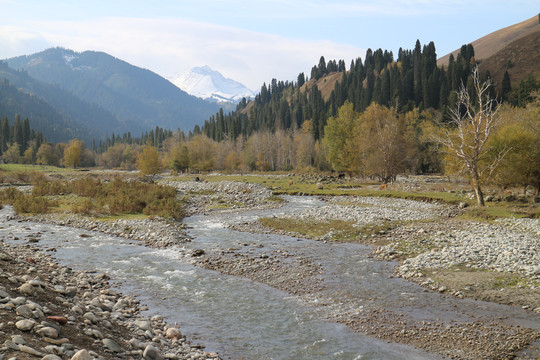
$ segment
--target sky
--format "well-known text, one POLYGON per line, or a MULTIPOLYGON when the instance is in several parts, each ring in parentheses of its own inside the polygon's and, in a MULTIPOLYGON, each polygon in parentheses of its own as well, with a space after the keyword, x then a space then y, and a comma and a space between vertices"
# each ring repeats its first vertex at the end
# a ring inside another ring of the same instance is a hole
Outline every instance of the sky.
POLYGON ((36 53, 51 47, 63 47, 80 52, 88 50, 102 51, 137 66, 151 70, 166 78, 170 78, 194 67, 207 65, 228 77, 240 82, 255 91, 273 79, 295 81, 300 72, 310 75, 311 69, 323 55, 326 61, 344 59, 348 67, 352 59, 363 58, 367 48, 393 51, 396 58, 399 48, 412 49, 418 38, 423 45, 433 41, 439 57, 494 31, 529 19, 540 12, 540 2, 536 0, 260 0, 150 0, 68 0, 0 0, 0 59, 36 53))

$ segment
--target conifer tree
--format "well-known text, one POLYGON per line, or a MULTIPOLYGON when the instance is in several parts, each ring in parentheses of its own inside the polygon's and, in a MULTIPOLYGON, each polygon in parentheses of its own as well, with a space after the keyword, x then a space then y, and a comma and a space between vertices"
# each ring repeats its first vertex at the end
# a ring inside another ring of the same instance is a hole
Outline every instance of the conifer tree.
POLYGON ((510 77, 508 71, 506 70, 503 76, 502 84, 501 97, 503 101, 507 101, 512 90, 510 77))

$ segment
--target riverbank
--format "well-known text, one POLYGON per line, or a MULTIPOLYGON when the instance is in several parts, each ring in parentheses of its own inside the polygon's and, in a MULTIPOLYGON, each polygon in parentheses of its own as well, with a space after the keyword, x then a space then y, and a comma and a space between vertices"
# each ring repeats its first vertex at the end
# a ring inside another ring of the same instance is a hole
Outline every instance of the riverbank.
MULTIPOLYGON (((540 313, 539 264, 540 263, 539 222, 534 219, 507 219, 489 223, 482 223, 455 218, 460 212, 459 207, 397 199, 375 198, 331 197, 325 199, 325 205, 289 216, 299 220, 322 222, 329 220, 353 221, 363 228, 385 224, 389 229, 359 237, 354 241, 374 247, 371 255, 379 259, 399 261, 394 275, 422 285, 426 291, 438 292, 446 296, 489 301, 507 305, 518 306, 527 312, 540 313)), ((343 309, 362 308, 363 304, 354 299, 361 294, 343 292, 335 293, 326 288, 320 277, 324 269, 313 271, 303 263, 310 263, 310 259, 296 260, 296 254, 288 254, 287 262, 281 261, 283 254, 271 253, 266 260, 232 253, 212 257, 209 253, 199 260, 199 265, 229 274, 244 276, 300 296, 307 302, 337 308, 333 320, 343 322, 355 330, 383 339, 408 344, 438 354, 454 358, 472 359, 483 358, 536 358, 539 352, 534 349, 540 338, 540 329, 528 329, 507 324, 503 321, 504 317, 469 323, 420 322, 406 314, 382 308, 368 309, 355 313, 343 309), (270 263, 273 271, 260 276, 260 263, 270 263), (281 271, 294 281, 282 282, 281 271), (522 351, 532 347, 534 355, 522 351)), ((230 225, 233 230, 265 234, 278 234, 305 238, 305 234, 266 227, 256 221, 230 225)), ((336 235, 335 229, 313 239, 331 243, 336 235)))
MULTIPOLYGON (((287 217, 308 221, 314 219, 318 221, 335 220, 352 221, 359 227, 376 227, 384 223, 387 230, 355 238, 355 242, 376 246, 372 255, 382 260, 397 260, 402 263, 396 268, 395 275, 418 283, 430 289, 453 294, 460 297, 468 297, 511 305, 519 305, 540 314, 540 223, 539 219, 511 218, 482 223, 455 218, 460 212, 458 207, 399 199, 344 197, 324 198, 326 205, 287 217), (446 284, 444 276, 435 276, 444 271, 453 271, 457 276, 464 275, 463 282, 481 280, 486 273, 491 273, 501 281, 495 290, 501 292, 496 296, 482 295, 471 286, 457 289, 458 283, 446 284), (513 279, 513 283, 504 284, 507 277, 513 279), (426 278, 427 274, 433 275, 437 280, 426 278)), ((274 233, 298 237, 307 237, 301 233, 279 230, 263 226, 259 221, 231 225, 233 230, 261 233, 274 233)), ((327 234, 311 239, 323 241, 333 241, 334 231, 330 230, 327 234)))
MULTIPOLYGON (((534 263, 526 263, 527 259, 535 261, 538 251, 537 220, 527 221, 508 220, 494 225, 461 220, 454 217, 461 212, 458 207, 396 199, 353 197, 327 197, 325 205, 295 214, 294 218, 309 220, 339 219, 356 222, 359 227, 374 227, 379 223, 389 225, 387 229, 364 235, 355 240, 360 243, 373 246, 373 256, 385 260, 400 260, 394 275, 422 284, 426 290, 462 298, 481 299, 523 307, 525 311, 536 311, 539 305, 535 303, 540 297, 534 263), (452 259, 461 259, 471 246, 478 255, 477 265, 466 267, 467 274, 452 259), (502 248, 507 261, 498 265, 501 271, 495 272, 489 262, 494 258, 487 253, 500 253, 502 248), (481 274, 489 274, 493 279, 484 279, 484 289, 479 285, 481 274), (465 242, 451 239, 462 239, 469 231, 474 234, 465 242), (473 246, 478 236, 485 236, 478 247, 473 246), (428 268, 438 260, 443 266, 434 269, 428 268), (527 244, 527 250, 520 247, 521 242, 527 244), (500 284, 493 290, 493 283, 500 284), (407 271, 399 271, 406 265, 407 271)), ((534 358, 521 351, 540 338, 538 330, 507 324, 503 318, 463 323, 420 321, 407 313, 379 308, 363 308, 364 294, 341 291, 326 287, 322 279, 325 270, 314 260, 293 252, 267 249, 262 253, 248 243, 239 245, 249 250, 243 253, 233 248, 220 253, 202 250, 189 255, 194 264, 226 274, 245 277, 298 296, 306 303, 333 309, 328 316, 329 320, 343 322, 356 331, 390 341, 408 344, 442 356, 466 359, 489 358, 534 358)), ((190 198, 190 214, 276 207, 282 205, 275 199, 269 200, 272 193, 261 185, 226 182, 220 183, 187 182, 183 183, 168 183, 179 189, 179 194, 190 198)), ((46 216, 28 219, 100 231, 128 238, 142 240, 149 246, 164 247, 181 244, 189 240, 181 226, 158 218, 143 220, 121 220, 102 222, 76 216, 46 216)), ((272 234, 276 233, 304 237, 300 234, 264 227, 258 222, 232 225, 234 230, 272 234)), ((334 236, 331 232, 316 239, 331 244, 334 236)))
MULTIPOLYGON (((6 244, 3 239, 0 243, 0 333, 2 340, 0 347, 0 358, 35 359, 53 360, 58 359, 84 360, 97 359, 219 359, 218 355, 205 352, 199 346, 191 344, 181 333, 179 329, 164 322, 162 316, 149 317, 141 314, 145 308, 136 299, 121 294, 110 287, 107 274, 95 274, 72 270, 56 263, 49 254, 31 245, 39 240, 41 234, 37 233, 26 239, 20 239, 21 245, 6 244)), ((10 226, 7 222, 1 226, 10 226)), ((51 253, 55 249, 46 249, 51 253)))

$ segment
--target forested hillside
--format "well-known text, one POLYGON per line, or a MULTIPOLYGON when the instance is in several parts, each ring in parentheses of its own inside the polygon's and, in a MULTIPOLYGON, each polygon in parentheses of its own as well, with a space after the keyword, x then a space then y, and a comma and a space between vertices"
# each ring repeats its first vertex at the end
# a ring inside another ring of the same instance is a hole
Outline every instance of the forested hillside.
POLYGON ((31 118, 33 126, 44 133, 48 139, 54 142, 67 141, 75 136, 89 142, 94 138, 99 139, 112 132, 122 132, 128 129, 111 113, 96 104, 91 104, 82 100, 68 91, 62 89, 56 85, 51 85, 33 78, 25 71, 18 71, 9 67, 6 62, 0 62, 0 78, 6 81, 18 91, 22 92, 34 102, 40 102, 30 106, 27 102, 21 103, 17 101, 18 97, 11 96, 10 109, 5 108, 1 114, 13 118, 16 114, 31 118))
POLYGON ((16 116, 23 116, 32 120, 32 128, 42 133, 50 141, 56 142, 67 141, 75 137, 75 132, 72 124, 65 118, 54 108, 44 101, 35 96, 22 92, 9 83, 9 81, 0 79, 0 116, 11 119, 12 124, 16 116))
MULTIPOLYGON (((207 121, 201 129, 202 133, 217 141, 225 137, 235 138, 239 135, 249 136, 253 131, 298 128, 307 120, 312 121, 312 132, 316 140, 324 137, 324 127, 328 118, 337 114, 337 109, 347 101, 353 103, 355 111, 361 112, 373 102, 395 108, 400 112, 410 111, 414 108, 443 110, 451 101, 451 93, 459 87, 462 82, 466 83, 472 67, 471 63, 474 59, 474 49, 470 46, 464 46, 455 60, 453 56, 447 69, 436 66, 437 57, 434 42, 422 46, 418 40, 413 50, 400 50, 396 59, 391 51, 375 50, 368 49, 364 60, 358 58, 351 62, 348 72, 343 60, 326 62, 323 56, 317 65, 312 68, 310 81, 306 82, 306 77, 302 72, 298 77, 298 81, 292 83, 273 80, 268 86, 264 84, 252 104, 240 103, 236 112, 226 115, 218 114, 207 121), (335 77, 333 89, 326 102, 318 84, 325 83, 335 72, 343 73, 342 77, 335 77)), ((484 74, 485 79, 490 74, 484 74)))
POLYGON ((117 120, 105 128, 108 134, 114 131, 129 131, 137 133, 158 126, 173 129, 192 129, 194 125, 200 123, 219 108, 217 104, 210 103, 187 94, 165 79, 149 70, 140 68, 102 52, 88 51, 80 53, 61 48, 52 48, 36 54, 7 59, 8 65, 12 68, 26 71, 34 78, 49 84, 56 84, 61 88, 70 92, 89 104, 96 104, 115 116, 117 120), (117 128, 118 120, 123 127, 117 128))
MULTIPOLYGON (((221 111, 206 121, 200 130, 203 134, 216 141, 236 138, 240 135, 247 137, 255 131, 270 131, 300 128, 306 120, 311 121, 311 131, 316 141, 324 137, 324 129, 328 118, 337 114, 337 110, 347 101, 352 103, 356 112, 363 112, 372 102, 395 109, 398 113, 405 113, 414 109, 440 111, 441 116, 446 116, 446 108, 455 103, 455 92, 462 85, 470 85, 471 72, 476 63, 474 49, 471 44, 463 46, 455 59, 451 54, 448 66, 438 67, 435 45, 432 41, 423 47, 418 40, 413 50, 400 49, 396 60, 391 51, 375 50, 368 49, 364 60, 358 58, 351 63, 347 71, 343 60, 326 62, 323 56, 317 65, 312 68, 310 81, 303 73, 299 74, 297 82, 284 82, 273 79, 269 85, 263 84, 260 92, 251 103, 241 102, 234 113, 225 114, 221 111), (323 93, 319 87, 328 87, 328 83, 333 84, 333 90, 328 95, 323 93)), ((508 99, 512 97, 514 105, 523 102, 521 98, 538 86, 534 78, 523 92, 516 88, 513 96, 509 93, 513 89, 506 87, 497 93, 494 86, 491 90, 491 96, 508 99)), ((488 70, 481 74, 482 81, 489 79, 496 84, 488 70)), ((197 134, 199 129, 195 128, 197 134)))

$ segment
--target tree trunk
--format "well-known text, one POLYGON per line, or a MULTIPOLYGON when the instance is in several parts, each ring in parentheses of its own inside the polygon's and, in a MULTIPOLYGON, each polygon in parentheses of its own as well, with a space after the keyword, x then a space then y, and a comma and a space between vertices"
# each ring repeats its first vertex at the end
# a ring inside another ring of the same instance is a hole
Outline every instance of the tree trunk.
POLYGON ((482 191, 480 187, 478 176, 477 174, 473 174, 472 184, 475 192, 477 201, 477 205, 482 207, 485 206, 484 198, 483 195, 482 191))

